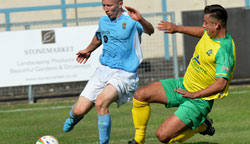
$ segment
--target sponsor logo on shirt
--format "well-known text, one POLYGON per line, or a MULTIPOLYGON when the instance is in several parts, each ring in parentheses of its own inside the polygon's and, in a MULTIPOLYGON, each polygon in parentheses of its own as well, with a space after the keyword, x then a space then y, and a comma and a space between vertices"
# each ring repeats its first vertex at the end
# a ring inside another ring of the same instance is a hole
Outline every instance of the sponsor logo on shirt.
POLYGON ((108 38, 105 34, 103 37, 105 43, 109 42, 108 41, 108 38))
POLYGON ((200 66, 199 58, 199 55, 193 59, 196 61, 200 66))
POLYGON ((192 61, 192 63, 191 64, 198 73, 203 72, 201 73, 207 74, 207 70, 203 68, 200 66, 199 55, 198 56, 193 58, 192 61))
POLYGON ((228 72, 229 72, 229 68, 227 68, 224 66, 223 65, 222 69, 228 72))

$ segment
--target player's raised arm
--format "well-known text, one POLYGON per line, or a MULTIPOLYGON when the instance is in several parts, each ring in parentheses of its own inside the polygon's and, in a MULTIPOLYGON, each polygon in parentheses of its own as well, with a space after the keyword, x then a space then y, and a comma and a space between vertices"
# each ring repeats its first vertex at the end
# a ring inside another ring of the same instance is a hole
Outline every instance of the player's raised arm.
POLYGON ((76 55, 77 55, 76 61, 80 63, 84 62, 83 63, 85 64, 93 51, 97 48, 102 44, 101 40, 100 40, 95 36, 94 36, 91 42, 86 49, 82 50, 80 50, 79 53, 78 51, 76 55))
POLYGON ((146 33, 150 35, 154 33, 154 29, 152 25, 152 24, 142 17, 139 11, 131 7, 127 6, 124 7, 128 10, 128 12, 129 16, 133 19, 141 23, 141 25, 142 25, 145 32, 146 33))
POLYGON ((202 37, 204 30, 204 28, 202 27, 198 27, 186 26, 176 25, 170 22, 165 21, 161 21, 158 25, 157 29, 166 33, 172 33, 170 34, 177 33, 181 33, 189 35, 200 38, 201 37, 202 37))
POLYGON ((198 98, 202 98, 210 96, 217 93, 223 92, 225 90, 227 83, 228 85, 228 80, 224 78, 220 77, 218 77, 215 82, 208 87, 202 90, 195 92, 189 92, 180 88, 178 89, 174 89, 175 92, 182 94, 183 97, 185 97, 193 99, 198 98))

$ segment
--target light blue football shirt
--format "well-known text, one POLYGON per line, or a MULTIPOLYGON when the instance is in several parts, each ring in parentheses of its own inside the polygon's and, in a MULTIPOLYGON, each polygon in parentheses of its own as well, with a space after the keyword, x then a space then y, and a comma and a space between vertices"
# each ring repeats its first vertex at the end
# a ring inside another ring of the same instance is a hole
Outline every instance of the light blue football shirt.
POLYGON ((124 12, 120 17, 116 19, 111 21, 109 17, 108 16, 104 16, 100 18, 99 23, 99 28, 96 33, 96 37, 101 40, 102 40, 103 47, 103 51, 100 57, 100 63, 109 67, 114 68, 122 69, 129 72, 136 72, 139 65, 142 61, 142 51, 140 45, 140 41, 143 30, 143 28, 141 24, 137 21, 133 20, 127 13, 128 12, 124 12))

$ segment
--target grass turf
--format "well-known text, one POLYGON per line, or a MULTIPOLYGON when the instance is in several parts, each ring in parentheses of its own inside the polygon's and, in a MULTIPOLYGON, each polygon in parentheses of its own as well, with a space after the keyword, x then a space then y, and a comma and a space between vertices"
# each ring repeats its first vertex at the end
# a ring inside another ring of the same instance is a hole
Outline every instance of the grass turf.
MULTIPOLYGON (((25 104, 1 105, 0 108, 0 144, 34 144, 42 135, 53 135, 59 140, 60 144, 94 144, 98 143, 98 137, 97 118, 95 109, 92 109, 74 129, 74 130, 68 133, 64 133, 62 130, 63 124, 68 115, 71 106, 76 100, 67 100, 61 101, 56 101, 40 102, 31 105, 25 104)), ((203 136, 198 134, 185 142, 187 144, 250 144, 250 112, 249 108, 250 104, 250 86, 237 86, 230 88, 230 95, 222 100, 216 100, 212 112, 208 115, 213 119, 216 132, 214 136, 203 136)), ((111 104, 110 111, 112 119, 112 128, 110 144, 125 144, 134 137, 134 131, 131 113, 132 103, 130 102, 117 109, 115 104, 111 104)), ((174 112, 175 108, 167 109, 163 105, 157 104, 151 104, 151 116, 148 125, 146 139, 146 144, 156 144, 160 143, 155 136, 155 131, 164 120, 174 112)))

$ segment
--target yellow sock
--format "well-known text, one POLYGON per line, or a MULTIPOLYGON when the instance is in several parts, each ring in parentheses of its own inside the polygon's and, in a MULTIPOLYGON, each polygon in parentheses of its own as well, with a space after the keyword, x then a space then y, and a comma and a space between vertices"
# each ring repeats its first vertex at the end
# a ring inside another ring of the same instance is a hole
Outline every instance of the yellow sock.
POLYGON ((133 99, 133 106, 132 113, 133 119, 135 130, 135 138, 134 138, 136 142, 140 144, 144 144, 145 140, 145 136, 147 124, 148 121, 150 116, 150 106, 148 102, 143 102, 139 101, 134 98, 133 99))
POLYGON ((184 132, 175 137, 171 139, 168 143, 181 142, 181 143, 185 141, 193 136, 197 133, 198 133, 202 132, 206 130, 206 126, 203 124, 202 124, 194 130, 190 129, 185 130, 184 132))

